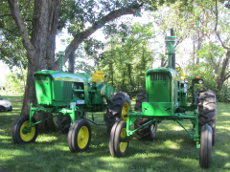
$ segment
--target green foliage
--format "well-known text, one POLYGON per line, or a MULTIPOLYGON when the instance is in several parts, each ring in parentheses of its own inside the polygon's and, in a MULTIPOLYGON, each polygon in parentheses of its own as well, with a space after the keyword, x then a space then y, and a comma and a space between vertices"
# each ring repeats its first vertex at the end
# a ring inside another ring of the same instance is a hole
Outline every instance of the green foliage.
MULTIPOLYGON (((158 1, 148 0, 114 0, 110 1, 104 0, 83 0, 79 1, 71 0, 62 0, 61 3, 61 12, 59 18, 59 23, 58 28, 60 32, 63 28, 67 28, 68 32, 74 36, 75 36, 90 26, 94 24, 106 15, 112 11, 124 8, 131 6, 135 9, 141 6, 145 9, 154 9, 164 4, 170 4, 175 2, 175 0, 162 0, 158 1)), ((0 39, 4 39, 8 41, 1 41, 1 54, 0 58, 10 65, 19 66, 20 62, 24 69, 28 62, 25 60, 26 52, 22 47, 22 40, 18 37, 20 37, 19 31, 16 24, 11 15, 8 2, 5 0, 0 1, 0 39), (20 56, 15 55, 11 52, 16 52, 21 51, 20 56), (15 45, 15 40, 17 40, 17 45, 15 45), (15 60, 7 60, 10 58, 15 60), (18 46, 19 42, 21 45, 18 46)), ((32 23, 37 19, 38 15, 38 7, 36 7, 34 1, 20 0, 18 2, 23 20, 28 30, 31 37, 32 37, 33 28, 32 23)), ((178 0, 183 4, 190 5, 190 0, 178 0)), ((139 13, 135 15, 140 15, 139 13)))
POLYGON ((136 23, 129 28, 124 26, 124 24, 120 25, 117 29, 121 29, 119 31, 113 28, 112 35, 110 31, 110 40, 107 45, 108 45, 108 50, 102 53, 99 68, 107 74, 107 81, 115 85, 118 90, 122 90, 127 92, 131 95, 134 95, 141 90, 145 89, 145 71, 151 67, 153 60, 152 52, 149 47, 149 41, 153 36, 154 32, 152 30, 152 24, 141 25, 136 23))
POLYGON ((223 85, 223 89, 222 87, 221 91, 217 92, 217 97, 218 101, 223 102, 230 102, 230 82, 228 83, 223 85))
POLYGON ((225 51, 222 47, 212 43, 211 43, 203 45, 203 46, 197 53, 198 58, 200 58, 200 63, 195 65, 194 64, 188 65, 187 70, 187 72, 191 74, 190 78, 194 78, 196 76, 201 76, 204 80, 204 88, 202 89, 211 89, 216 91, 218 101, 225 101, 225 102, 230 100, 230 88, 228 84, 230 83, 226 82, 223 84, 223 88, 220 90, 218 90, 217 85, 217 80, 221 74, 221 67, 225 53, 225 51))
POLYGON ((0 60, 1 60, 7 64, 8 64, 9 67, 12 68, 15 66, 26 70, 27 66, 28 61, 26 55, 26 51, 23 46, 21 38, 17 38, 13 41, 8 40, 3 36, 0 35, 0 45, 1 49, 0 54, 0 60))
POLYGON ((26 71, 21 69, 21 71, 19 72, 15 72, 16 71, 18 71, 14 69, 14 72, 14 73, 12 73, 8 74, 6 78, 6 82, 5 86, 6 88, 7 94, 12 95, 23 95, 25 89, 25 85, 26 75, 27 74, 26 71))
MULTIPOLYGON (((222 8, 222 4, 218 2, 217 7, 218 11, 216 10, 215 5, 215 1, 211 1, 207 0, 204 1, 200 0, 196 0, 190 4, 194 7, 189 10, 181 10, 180 6, 182 2, 178 1, 169 7, 163 6, 157 11, 153 13, 154 20, 159 28, 159 35, 166 35, 166 33, 170 28, 174 28, 176 36, 178 37, 176 45, 178 54, 185 54, 188 59, 185 63, 185 67, 190 79, 198 75, 199 75, 205 80, 204 89, 212 89, 217 92, 221 91, 222 93, 221 86, 228 87, 226 76, 227 77, 229 72, 229 63, 225 69, 225 63, 228 63, 227 59, 227 55, 229 50, 229 35, 230 37, 229 30, 229 13, 226 8, 222 8), (216 18, 216 12, 218 12, 218 18, 216 18), (222 41, 221 43, 220 38, 222 41)), ((218 100, 223 100, 223 96, 218 93, 218 100)), ((177 63, 182 64, 179 60, 181 58, 177 56, 177 63)), ((161 58, 162 65, 164 62, 164 58, 161 58)))
MULTIPOLYGON (((27 61, 25 48, 23 46, 22 39, 19 35, 18 29, 10 13, 10 11, 8 7, 8 3, 5 1, 0 1, 0 60, 4 61, 11 68, 14 66, 26 69, 27 65, 27 61)), ((24 1, 20 1, 20 6, 22 10, 22 16, 25 17, 26 21, 32 21, 32 17, 31 14, 32 8, 31 1, 29 2, 22 0, 24 1)), ((31 22, 27 22, 27 27, 30 28, 31 26, 31 22)))
POLYGON ((84 43, 84 50, 85 50, 87 55, 91 57, 94 61, 94 64, 97 66, 99 62, 100 58, 99 60, 100 57, 99 56, 100 52, 99 51, 103 49, 104 49, 104 43, 102 43, 102 42, 95 39, 89 38, 91 39, 86 40, 84 43))
POLYGON ((187 77, 190 79, 196 78, 194 77, 199 76, 203 79, 204 79, 204 84, 202 89, 209 89, 217 91, 217 86, 216 82, 214 78, 215 78, 215 76, 213 72, 213 70, 209 65, 208 66, 206 62, 202 62, 198 65, 189 65, 187 68, 187 72, 191 74, 191 75, 187 77))
POLYGON ((62 28, 67 25, 68 30, 72 35, 76 35, 77 34, 86 28, 90 25, 93 24, 107 14, 112 11, 132 5, 136 4, 138 5, 139 4, 137 0, 127 0, 123 1, 117 0, 110 1, 104 0, 83 0, 79 1, 71 0, 66 0, 62 1, 61 11, 60 22, 60 27, 62 28))

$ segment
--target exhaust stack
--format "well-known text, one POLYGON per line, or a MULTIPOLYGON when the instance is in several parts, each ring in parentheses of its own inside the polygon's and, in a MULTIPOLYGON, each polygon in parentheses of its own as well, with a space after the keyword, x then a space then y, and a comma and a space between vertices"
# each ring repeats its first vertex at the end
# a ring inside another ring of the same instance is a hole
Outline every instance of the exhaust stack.
POLYGON ((176 36, 174 34, 174 30, 172 29, 170 29, 170 36, 166 36, 165 39, 167 49, 168 59, 168 67, 174 69, 175 69, 176 60, 175 57, 175 42, 176 36))

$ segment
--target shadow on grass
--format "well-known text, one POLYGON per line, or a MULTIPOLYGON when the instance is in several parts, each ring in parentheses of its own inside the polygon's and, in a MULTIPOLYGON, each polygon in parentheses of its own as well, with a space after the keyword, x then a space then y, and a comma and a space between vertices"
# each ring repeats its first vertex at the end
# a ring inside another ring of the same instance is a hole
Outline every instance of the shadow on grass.
MULTIPOLYGON (((0 168, 8 169, 15 172, 48 171, 62 172, 89 171, 97 172, 98 171, 138 171, 136 172, 146 171, 205 171, 199 167, 199 149, 196 149, 195 144, 192 140, 183 130, 173 131, 172 129, 175 125, 175 123, 162 123, 157 134, 157 138, 153 142, 147 141, 140 141, 134 138, 130 142, 127 156, 122 158, 115 158, 110 156, 108 145, 109 137, 104 126, 96 126, 92 125, 92 139, 90 149, 85 152, 79 153, 70 153, 67 142, 67 135, 62 134, 59 132, 55 132, 39 135, 36 143, 28 144, 13 144, 10 133, 11 124, 19 116, 14 113, 11 113, 0 117, 0 168)), ((223 110, 224 106, 222 104, 222 110, 219 114, 217 124, 219 128, 217 126, 217 141, 215 146, 213 149, 212 165, 209 171, 230 171, 230 167, 228 166, 230 158, 229 142, 230 134, 224 122, 228 119, 229 121, 228 112, 223 110)))
MULTIPOLYGON (((107 137, 102 137, 103 132, 98 132, 104 128, 102 127, 93 130, 93 136, 91 145, 88 151, 80 153, 71 153, 68 148, 66 140, 66 135, 58 135, 61 133, 52 133, 40 136, 37 143, 27 144, 12 144, 11 138, 1 139, 1 147, 5 148, 4 154, 11 153, 5 160, 1 161, 1 166, 12 171, 31 171, 32 168, 35 171, 104 171, 178 171, 202 171, 199 166, 198 161, 199 150, 195 148, 195 145, 191 144, 190 139, 181 131, 159 132, 156 140, 152 142, 148 141, 141 141, 134 139, 131 140, 127 157, 119 158, 114 158, 109 155, 107 137), (55 139, 51 141, 42 140, 42 137, 55 137, 55 139), (174 143, 176 146, 172 146, 174 143)), ((219 171, 227 169, 223 166, 228 162, 225 155, 215 154, 215 147, 211 171, 219 171)), ((222 150, 219 147, 218 150, 222 150)))

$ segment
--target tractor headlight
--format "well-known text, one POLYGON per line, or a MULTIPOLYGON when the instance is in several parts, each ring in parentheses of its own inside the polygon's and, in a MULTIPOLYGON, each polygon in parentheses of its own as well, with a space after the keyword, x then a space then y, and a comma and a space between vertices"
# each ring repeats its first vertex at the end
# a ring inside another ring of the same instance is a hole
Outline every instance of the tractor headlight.
POLYGON ((203 80, 199 80, 198 82, 199 84, 203 84, 203 80))

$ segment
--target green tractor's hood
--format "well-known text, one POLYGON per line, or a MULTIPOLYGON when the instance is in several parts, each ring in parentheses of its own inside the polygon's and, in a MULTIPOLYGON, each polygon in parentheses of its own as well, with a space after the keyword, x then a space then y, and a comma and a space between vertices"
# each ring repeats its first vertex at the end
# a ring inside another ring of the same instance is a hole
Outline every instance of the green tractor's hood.
POLYGON ((172 78, 176 78, 178 76, 178 72, 175 70, 171 68, 156 68, 154 69, 150 69, 146 71, 146 77, 149 73, 158 72, 166 72, 170 73, 170 74, 172 78))
POLYGON ((89 74, 85 73, 79 73, 75 74, 66 72, 59 71, 45 70, 43 71, 39 71, 34 73, 34 76, 44 75, 48 76, 46 75, 52 76, 50 77, 54 80, 66 81, 73 82, 89 82, 91 80, 91 76, 89 74))

